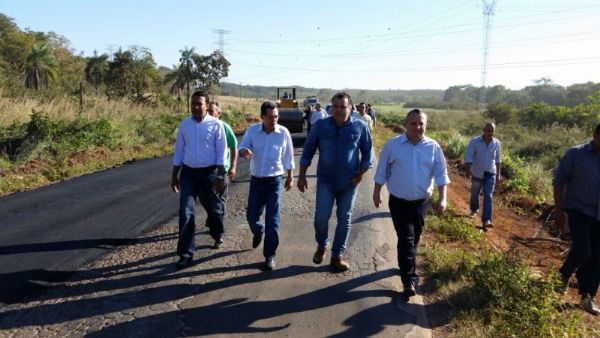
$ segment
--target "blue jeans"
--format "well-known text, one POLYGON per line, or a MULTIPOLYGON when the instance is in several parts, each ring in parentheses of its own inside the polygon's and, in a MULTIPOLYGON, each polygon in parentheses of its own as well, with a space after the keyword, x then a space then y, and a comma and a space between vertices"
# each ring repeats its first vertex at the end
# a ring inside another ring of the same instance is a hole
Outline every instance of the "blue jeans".
POLYGON ((478 211, 479 207, 479 194, 483 188, 483 212, 481 217, 482 223, 484 223, 489 220, 490 222, 492 218, 492 212, 493 208, 492 199, 493 194, 495 185, 496 175, 488 172, 484 172, 484 177, 482 178, 471 177, 472 184, 471 189, 470 208, 472 212, 478 211))
POLYGON ((180 179, 179 232, 179 237, 177 247, 177 254, 183 257, 192 257, 195 251, 195 218, 194 214, 196 197, 207 213, 207 221, 210 227, 210 233, 214 240, 222 238, 224 230, 223 224, 224 206, 223 201, 213 189, 213 182, 215 181, 217 172, 217 166, 212 166, 204 168, 193 168, 183 165, 181 170, 180 179))
POLYGON ((337 224, 332 249, 332 257, 341 257, 344 253, 351 226, 351 217, 357 189, 357 186, 350 183, 346 184, 343 188, 336 188, 334 184, 327 183, 317 180, 316 199, 316 206, 314 223, 315 231, 315 238, 319 247, 324 248, 329 243, 328 230, 329 219, 332 212, 334 201, 336 202, 337 210, 337 224))
POLYGON ((566 277, 570 277, 575 271, 577 279, 580 295, 588 294, 595 298, 600 282, 600 222, 593 217, 583 214, 576 210, 567 210, 570 231, 572 240, 570 250, 560 270, 561 274, 566 277))
POLYGON ((252 233, 256 235, 261 233, 265 233, 263 248, 263 255, 267 258, 275 255, 279 243, 280 213, 280 206, 282 187, 282 176, 260 178, 252 176, 250 183, 247 211, 247 219, 252 233), (265 223, 261 223, 261 217, 266 208, 265 223))

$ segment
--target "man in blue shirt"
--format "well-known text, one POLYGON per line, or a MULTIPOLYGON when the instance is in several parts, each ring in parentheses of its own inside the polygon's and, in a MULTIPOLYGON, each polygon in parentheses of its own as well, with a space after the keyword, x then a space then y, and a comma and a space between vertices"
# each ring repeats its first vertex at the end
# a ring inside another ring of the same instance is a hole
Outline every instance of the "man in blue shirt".
POLYGON ((285 190, 290 190, 293 184, 294 150, 291 136, 287 128, 278 124, 278 109, 274 103, 267 101, 261 105, 261 115, 262 123, 257 123, 250 126, 245 133, 242 141, 239 145, 239 155, 247 159, 251 159, 250 167, 251 177, 247 211, 247 219, 254 236, 252 244, 253 248, 257 248, 262 241, 263 233, 265 234, 265 242, 263 248, 263 254, 266 260, 266 270, 272 270, 275 266, 275 255, 279 242, 280 210, 282 175, 286 173, 285 190), (265 223, 261 222, 260 218, 265 210, 265 223))
POLYGON ((182 121, 179 126, 175 146, 171 184, 172 191, 180 194, 179 219, 179 237, 177 247, 177 253, 180 258, 177 264, 177 268, 184 268, 191 265, 195 247, 195 219, 194 215, 195 201, 197 197, 206 211, 211 235, 215 242, 216 247, 222 240, 224 230, 223 225, 224 206, 219 194, 223 188, 225 171, 224 166, 227 148, 224 128, 221 122, 207 113, 208 96, 203 92, 199 91, 192 94, 191 105, 191 116, 182 121))
POLYGON ((553 182, 555 206, 555 221, 557 226, 564 231, 571 233, 571 248, 560 270, 564 291, 566 292, 571 275, 576 272, 582 308, 594 315, 600 315, 600 309, 594 301, 600 282, 600 123, 596 127, 591 141, 568 149, 563 156, 554 172, 553 182), (566 225, 565 212, 568 216, 568 229, 566 225))
POLYGON ((381 152, 375 176, 375 187, 373 193, 373 201, 376 208, 382 203, 381 188, 386 182, 389 195, 388 203, 393 223, 398 237, 397 250, 400 275, 404 288, 404 295, 407 299, 416 294, 416 287, 418 283, 418 276, 416 270, 416 252, 429 206, 430 197, 433 191, 434 182, 438 189, 439 199, 435 206, 435 210, 439 213, 443 213, 446 208, 446 187, 450 182, 447 171, 446 161, 442 149, 436 141, 425 136, 427 120, 427 115, 419 109, 414 109, 407 114, 405 126, 406 133, 390 139, 384 146, 381 152))
POLYGON ((332 249, 330 265, 337 271, 342 272, 349 269, 349 265, 343 257, 351 225, 351 216, 356 194, 357 188, 364 174, 372 166, 372 142, 370 134, 365 123, 357 118, 350 116, 352 104, 350 97, 347 93, 341 92, 332 97, 332 116, 317 121, 306 140, 300 162, 300 169, 297 185, 300 191, 304 192, 307 188, 306 172, 317 149, 319 150, 319 158, 317 168, 316 206, 314 222, 317 249, 313 256, 313 262, 318 265, 323 261, 329 240, 328 235, 328 224, 334 202, 337 202, 337 224, 332 249))
POLYGON ((500 181, 501 145, 498 139, 494 138, 495 127, 495 123, 486 123, 483 129, 483 134, 472 139, 467 146, 464 157, 464 162, 467 167, 467 171, 471 176, 471 187, 470 208, 471 212, 470 216, 473 217, 477 214, 479 207, 479 195, 483 189, 483 210, 481 218, 482 226, 484 230, 493 227, 492 218, 492 211, 493 209, 492 198, 496 181, 500 181))

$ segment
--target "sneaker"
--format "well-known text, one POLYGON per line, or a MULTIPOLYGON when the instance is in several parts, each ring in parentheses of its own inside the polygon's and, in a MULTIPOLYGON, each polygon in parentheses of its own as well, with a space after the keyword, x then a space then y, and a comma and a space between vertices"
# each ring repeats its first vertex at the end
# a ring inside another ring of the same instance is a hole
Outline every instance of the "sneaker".
POLYGON ((224 243, 223 239, 222 238, 215 240, 215 241, 213 245, 213 249, 218 249, 222 247, 224 243))
POLYGON ((274 269, 276 265, 274 260, 274 256, 270 256, 266 258, 265 267, 265 269, 269 271, 274 269))
POLYGON ((404 289, 403 291, 404 295, 406 298, 410 298, 412 296, 416 295, 416 286, 414 282, 412 282, 407 285, 404 285, 404 289))
POLYGON ((348 263, 342 258, 344 257, 332 257, 330 262, 330 266, 335 270, 339 272, 343 272, 348 271, 350 267, 348 263))
POLYGON ((477 214, 477 211, 471 211, 469 215, 470 218, 474 218, 477 214))
POLYGON ((180 258, 176 265, 176 268, 179 269, 183 269, 188 267, 192 265, 193 259, 192 261, 192 257, 180 256, 180 258))
POLYGON ((260 244, 263 238, 263 233, 261 232, 262 233, 254 234, 252 242, 252 246, 253 248, 257 248, 260 244))
POLYGON ((492 220, 488 220, 486 221, 485 221, 482 227, 485 228, 493 228, 494 226, 492 222, 490 221, 492 220))
POLYGON ((318 247, 313 256, 313 262, 316 264, 321 264, 324 259, 326 251, 326 248, 324 247, 318 247))
POLYGON ((600 314, 600 309, 595 302, 593 297, 592 297, 588 294, 584 294, 586 295, 582 295, 582 300, 581 298, 580 306, 586 311, 591 314, 596 316, 600 314))

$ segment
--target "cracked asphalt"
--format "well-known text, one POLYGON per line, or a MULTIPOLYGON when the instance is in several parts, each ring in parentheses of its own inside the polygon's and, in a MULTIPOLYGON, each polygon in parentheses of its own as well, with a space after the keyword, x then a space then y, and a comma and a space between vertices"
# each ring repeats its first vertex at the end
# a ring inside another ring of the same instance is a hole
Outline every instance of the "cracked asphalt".
MULTIPOLYGON (((397 292, 401 290, 396 257, 396 238, 385 200, 382 209, 372 207, 373 169, 368 172, 359 188, 346 255, 351 265, 351 271, 333 274, 328 265, 330 251, 322 265, 312 264, 312 255, 316 247, 312 223, 315 181, 314 166, 309 169, 309 191, 303 194, 295 188, 283 194, 281 237, 276 259, 277 267, 272 271, 263 271, 262 245, 256 249, 251 248, 252 236, 245 219, 245 211, 248 181, 243 178, 231 185, 226 216, 225 245, 219 249, 211 249, 212 241, 205 228, 197 227, 197 250, 192 268, 175 270, 176 255, 177 219, 173 219, 79 268, 66 281, 53 283, 46 291, 0 308, 0 337, 147 337, 196 336, 339 337, 431 337, 421 296, 414 297, 407 303, 398 299, 397 292)), ((197 216, 200 224, 205 217, 200 207, 197 216)), ((330 235, 335 230, 335 217, 330 222, 330 235)))

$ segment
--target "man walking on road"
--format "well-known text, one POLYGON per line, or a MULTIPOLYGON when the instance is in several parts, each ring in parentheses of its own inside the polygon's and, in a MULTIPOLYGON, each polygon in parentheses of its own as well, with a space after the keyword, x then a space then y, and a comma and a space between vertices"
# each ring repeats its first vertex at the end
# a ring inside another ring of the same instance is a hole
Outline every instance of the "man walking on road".
POLYGON ((465 151, 464 162, 467 167, 467 171, 471 176, 471 187, 470 208, 471 212, 470 216, 473 217, 477 214, 479 207, 479 195, 483 189, 483 210, 481 218, 482 226, 484 230, 493 227, 492 218, 492 213, 493 207, 492 198, 496 182, 501 180, 500 170, 501 156, 501 144, 498 139, 494 138, 495 127, 495 123, 486 123, 483 129, 483 134, 472 139, 469 143, 465 151))
POLYGON ((223 203, 219 195, 223 187, 225 174, 224 165, 226 154, 226 140, 225 133, 222 123, 217 119, 207 114, 208 96, 203 92, 198 91, 192 95, 191 106, 192 115, 184 120, 179 125, 174 154, 171 187, 173 191, 180 194, 179 221, 179 237, 177 247, 177 253, 180 257, 176 267, 183 268, 191 266, 195 247, 195 218, 194 213, 196 197, 207 212, 207 221, 210 227, 210 233, 215 242, 215 247, 221 245, 223 234, 223 216, 224 210, 223 203))
MULTIPOLYGON (((318 101, 315 105, 315 110, 310 113, 310 120, 309 127, 310 127, 314 126, 318 121, 327 117, 329 117, 328 116, 327 112, 323 109, 322 110, 321 105, 318 101)), ((307 135, 310 131, 310 128, 309 128, 307 132, 307 135)))
POLYGON ((316 202, 314 224, 317 249, 313 256, 313 262, 318 265, 323 261, 329 240, 328 233, 328 224, 334 202, 337 202, 337 224, 332 249, 332 254, 330 264, 336 271, 342 272, 349 269, 349 265, 343 257, 351 225, 351 216, 358 185, 361 181, 365 172, 372 166, 372 143, 371 136, 364 122, 356 118, 350 116, 352 102, 348 93, 341 92, 332 97, 332 116, 321 120, 313 126, 313 130, 307 137, 300 162, 300 169, 297 185, 300 191, 304 192, 307 188, 306 172, 317 149, 319 150, 319 159, 317 167, 317 177, 316 202))
POLYGON ((563 285, 566 292, 571 275, 576 272, 582 308, 593 315, 600 315, 600 309, 594 301, 600 281, 600 123, 595 128, 592 141, 571 148, 566 151, 555 170, 553 182, 555 206, 555 217, 556 225, 565 232, 570 232, 572 240, 570 250, 560 270, 563 285), (568 228, 566 225, 565 212, 568 216, 568 228))
MULTIPOLYGON (((229 124, 221 120, 224 128, 226 138, 227 148, 226 156, 224 164, 224 171, 227 173, 224 177, 223 188, 219 194, 219 196, 223 202, 223 207, 225 212, 228 189, 229 183, 235 178, 238 152, 237 148, 238 142, 233 130, 229 124)), ((217 101, 210 101, 207 110, 208 114, 220 120, 221 113, 221 109, 217 101)), ((214 248, 216 249, 221 247, 223 244, 222 238, 220 241, 215 242, 214 248)), ((206 226, 211 227, 207 219, 206 226)))
POLYGON ((285 187, 286 191, 290 190, 293 184, 294 154, 292 139, 288 129, 278 124, 278 110, 275 104, 267 101, 262 104, 260 114, 262 123, 253 124, 247 130, 239 147, 239 154, 246 159, 251 159, 250 167, 251 177, 247 211, 247 220, 253 234, 252 247, 256 248, 260 245, 264 232, 265 240, 262 251, 266 261, 266 270, 272 270, 275 266, 275 260, 276 250, 279 244, 280 210, 282 174, 286 174, 285 187), (263 211, 265 211, 265 223, 260 222, 263 211))
POLYGON ((406 118, 406 133, 390 139, 384 146, 381 152, 375 176, 375 187, 373 193, 373 201, 376 208, 380 206, 382 200, 381 191, 382 186, 387 183, 389 194, 389 207, 393 223, 398 237, 397 250, 400 275, 404 288, 404 295, 407 299, 416 294, 416 287, 418 283, 418 276, 416 272, 416 252, 422 230, 424 226, 434 182, 438 189, 439 198, 434 208, 438 213, 443 213, 446 208, 446 187, 450 182, 447 171, 446 161, 442 149, 436 141, 425 136, 427 121, 427 115, 419 109, 409 111, 406 118))

